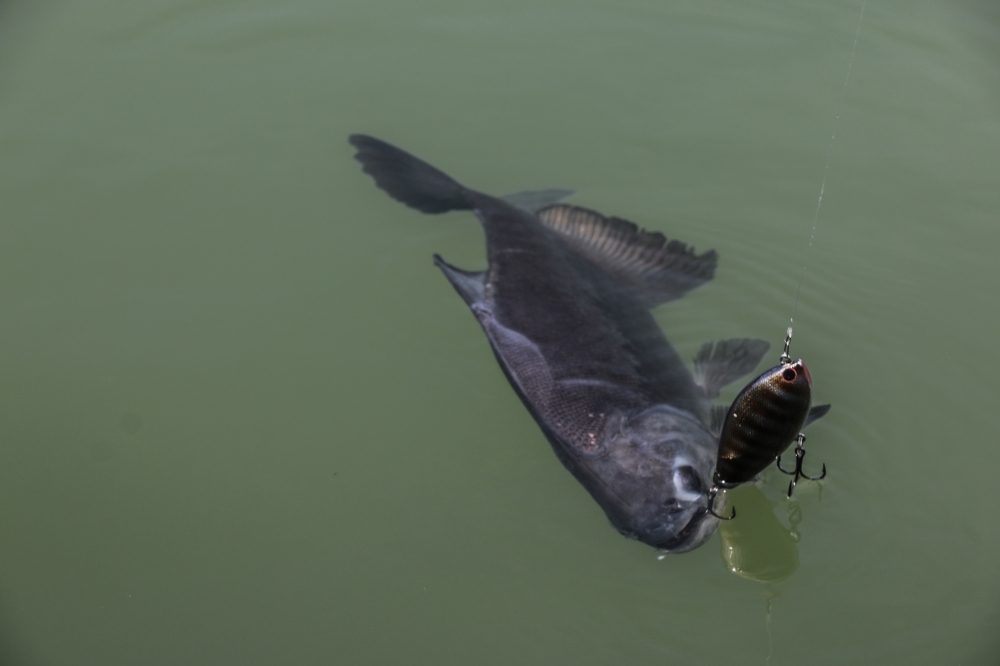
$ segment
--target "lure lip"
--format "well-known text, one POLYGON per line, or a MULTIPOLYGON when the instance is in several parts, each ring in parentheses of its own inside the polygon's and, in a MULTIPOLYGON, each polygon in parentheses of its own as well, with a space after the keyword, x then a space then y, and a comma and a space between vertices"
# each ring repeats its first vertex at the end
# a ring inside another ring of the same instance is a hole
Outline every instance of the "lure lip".
POLYGON ((807 367, 803 360, 799 359, 796 363, 796 367, 799 367, 803 373, 808 384, 811 390, 812 386, 812 381, 811 376, 807 367))

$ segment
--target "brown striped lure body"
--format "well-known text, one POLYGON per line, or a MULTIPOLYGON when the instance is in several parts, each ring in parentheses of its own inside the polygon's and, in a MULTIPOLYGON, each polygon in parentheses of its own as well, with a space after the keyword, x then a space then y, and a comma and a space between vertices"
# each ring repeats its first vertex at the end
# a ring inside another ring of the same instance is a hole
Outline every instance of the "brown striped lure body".
POLYGON ((811 395, 811 378, 803 360, 783 362, 766 371, 743 389, 736 398, 726 415, 721 432, 719 453, 713 483, 720 489, 732 488, 752 480, 792 444, 802 430, 810 411, 811 395))

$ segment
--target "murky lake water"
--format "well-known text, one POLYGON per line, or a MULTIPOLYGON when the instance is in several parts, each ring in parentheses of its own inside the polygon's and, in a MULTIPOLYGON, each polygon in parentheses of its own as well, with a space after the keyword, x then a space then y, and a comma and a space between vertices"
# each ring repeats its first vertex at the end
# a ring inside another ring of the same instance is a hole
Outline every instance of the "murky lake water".
POLYGON ((1000 534, 993 509, 1000 454, 994 440, 1000 181, 1000 14, 994 1, 869 0, 846 94, 839 104, 861 3, 849 1, 569 2, 351 2, 190 0, 55 2, 8 0, 0 6, 0 628, 4 664, 391 664, 995 664, 1000 657, 1000 534), (466 269, 484 266, 482 232, 469 214, 423 217, 379 193, 353 160, 345 136, 361 130, 397 143, 477 188, 496 194, 554 186, 578 189, 575 201, 720 254, 716 280, 656 314, 685 359, 706 340, 748 335, 779 343, 787 325, 834 128, 837 136, 796 322, 794 352, 809 361, 817 401, 834 403, 832 414, 810 429, 808 464, 830 467, 822 488, 806 483, 790 505, 779 474, 733 495, 746 520, 690 554, 665 557, 616 533, 583 488, 565 471, 508 385, 473 317, 430 261, 433 252, 466 269))

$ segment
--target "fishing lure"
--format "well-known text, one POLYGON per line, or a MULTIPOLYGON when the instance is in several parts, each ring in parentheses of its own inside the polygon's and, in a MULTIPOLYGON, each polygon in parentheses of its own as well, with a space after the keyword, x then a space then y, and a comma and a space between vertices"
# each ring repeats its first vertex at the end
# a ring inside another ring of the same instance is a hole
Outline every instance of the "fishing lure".
POLYGON ((789 328, 779 364, 767 370, 750 383, 740 392, 727 412, 721 429, 720 444, 712 488, 709 494, 709 512, 716 517, 727 520, 735 517, 735 508, 728 518, 717 514, 714 509, 715 499, 720 490, 730 489, 751 481, 773 461, 777 459, 779 470, 794 477, 787 492, 790 498, 798 479, 820 480, 826 476, 825 463, 821 475, 814 477, 804 474, 802 467, 805 454, 803 428, 829 410, 830 405, 823 405, 810 409, 812 382, 808 369, 801 359, 794 360, 787 354, 792 334, 789 328), (791 473, 780 466, 780 455, 795 441, 796 466, 791 473))

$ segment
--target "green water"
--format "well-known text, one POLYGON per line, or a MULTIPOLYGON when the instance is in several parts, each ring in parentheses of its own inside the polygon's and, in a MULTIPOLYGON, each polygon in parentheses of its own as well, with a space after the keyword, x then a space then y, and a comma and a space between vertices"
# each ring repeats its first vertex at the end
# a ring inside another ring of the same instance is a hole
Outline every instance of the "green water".
POLYGON ((0 663, 17 665, 220 664, 995 664, 1000 658, 1000 536, 995 509, 1000 450, 995 444, 1000 213, 1000 12, 993 0, 869 0, 846 92, 840 102, 860 8, 859 1, 435 1, 5 0, 0 12, 0 663), (345 136, 361 130, 397 143, 475 187, 495 194, 554 186, 578 189, 574 202, 626 218, 721 255, 716 280, 656 315, 686 359, 706 340, 747 335, 780 343, 807 255, 793 351, 809 362, 817 400, 835 404, 831 414, 810 429, 808 470, 825 462, 831 472, 821 488, 805 483, 789 505, 779 475, 733 495, 747 522, 690 554, 664 557, 617 534, 581 486, 564 470, 504 379, 474 319, 430 261, 432 252, 470 270, 484 266, 481 230, 469 214, 424 217, 383 196, 352 160, 345 136), (813 251, 806 251, 833 130, 837 130, 813 251))

